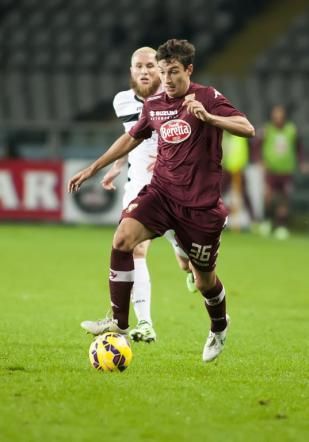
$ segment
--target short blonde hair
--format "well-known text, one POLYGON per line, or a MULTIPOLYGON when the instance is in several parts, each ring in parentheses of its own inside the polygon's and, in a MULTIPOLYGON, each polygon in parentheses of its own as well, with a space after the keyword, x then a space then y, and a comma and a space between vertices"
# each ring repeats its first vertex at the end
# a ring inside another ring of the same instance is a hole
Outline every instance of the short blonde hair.
POLYGON ((131 57, 131 63, 132 65, 133 58, 137 55, 141 53, 149 53, 155 56, 156 54, 156 50, 150 47, 149 47, 145 46, 147 47, 142 47, 135 50, 133 53, 131 57))

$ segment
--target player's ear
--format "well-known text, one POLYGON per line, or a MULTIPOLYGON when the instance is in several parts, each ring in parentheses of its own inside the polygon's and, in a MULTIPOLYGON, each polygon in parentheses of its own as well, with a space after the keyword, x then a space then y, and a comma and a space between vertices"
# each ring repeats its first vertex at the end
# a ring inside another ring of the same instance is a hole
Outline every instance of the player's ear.
POLYGON ((189 64, 187 68, 188 75, 191 76, 193 72, 193 64, 189 64))

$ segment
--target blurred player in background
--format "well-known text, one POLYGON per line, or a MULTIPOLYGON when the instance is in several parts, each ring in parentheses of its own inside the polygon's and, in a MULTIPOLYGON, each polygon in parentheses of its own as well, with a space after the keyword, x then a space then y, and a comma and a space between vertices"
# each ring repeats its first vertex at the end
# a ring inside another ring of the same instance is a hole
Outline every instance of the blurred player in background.
POLYGON ((265 235, 271 234, 272 230, 276 238, 281 239, 286 239, 289 235, 288 224, 290 208, 290 200, 293 190, 293 177, 299 165, 302 166, 303 162, 303 157, 299 135, 295 125, 292 121, 287 121, 285 108, 281 105, 277 105, 272 108, 270 121, 266 124, 257 137, 257 146, 260 154, 260 158, 265 172, 265 220, 260 227, 260 232, 265 235))
MULTIPOLYGON (((132 54, 130 70, 131 74, 130 89, 119 93, 115 96, 113 104, 116 115, 123 123, 125 132, 129 132, 138 120, 144 103, 144 99, 154 94, 161 88, 158 66, 155 57, 156 51, 149 47, 143 47, 138 49, 132 54)), ((128 180, 125 186, 125 191, 123 199, 124 210, 138 194, 141 189, 151 181, 154 162, 157 154, 158 140, 157 134, 153 132, 151 137, 142 143, 128 155, 117 160, 107 174, 103 177, 102 184, 106 190, 115 190, 114 181, 120 173, 123 167, 128 165, 128 180)), ((137 245, 133 250, 134 266, 134 284, 132 290, 131 298, 138 322, 135 328, 130 331, 131 338, 137 341, 151 342, 155 340, 156 336, 151 317, 151 285, 149 272, 146 260, 150 239, 137 245)), ((189 269, 188 258, 178 245, 171 230, 166 236, 174 247, 177 259, 181 268, 188 272, 188 276, 192 281, 192 274, 189 269)), ((94 334, 100 333, 101 321, 85 321, 80 324, 86 330, 94 334)), ((194 284, 188 287, 194 290, 194 284)))
POLYGON ((239 230, 242 226, 241 216, 244 208, 248 214, 250 219, 249 222, 253 222, 255 218, 254 212, 248 192, 245 171, 246 167, 248 166, 250 153, 248 140, 245 138, 236 136, 224 130, 222 142, 223 158, 222 164, 223 168, 222 186, 221 187, 225 203, 227 205, 230 214, 229 219, 232 229, 239 230))
POLYGON ((134 270, 133 251, 137 244, 164 234, 167 230, 172 229, 176 232, 178 242, 190 258, 190 263, 194 270, 195 282, 205 301, 205 305, 211 320, 211 328, 204 346, 202 358, 206 362, 214 360, 223 350, 229 321, 226 311, 225 290, 215 271, 221 233, 226 223, 227 212, 220 197, 221 167, 222 150, 221 145, 222 131, 226 130, 238 136, 250 137, 254 135, 254 129, 245 116, 233 107, 225 97, 212 87, 207 87, 191 82, 195 49, 188 41, 172 39, 159 47, 156 56, 159 67, 161 80, 164 92, 151 97, 145 101, 141 117, 131 130, 117 139, 106 153, 87 168, 74 175, 68 182, 68 192, 77 191, 83 182, 114 161, 123 156, 151 137, 154 129, 158 134, 158 153, 150 185, 144 188, 122 213, 122 219, 115 233, 111 255, 110 292, 113 309, 113 318, 105 318, 105 328, 101 331, 111 331, 124 334, 128 333, 128 321, 131 291, 134 280, 134 270))

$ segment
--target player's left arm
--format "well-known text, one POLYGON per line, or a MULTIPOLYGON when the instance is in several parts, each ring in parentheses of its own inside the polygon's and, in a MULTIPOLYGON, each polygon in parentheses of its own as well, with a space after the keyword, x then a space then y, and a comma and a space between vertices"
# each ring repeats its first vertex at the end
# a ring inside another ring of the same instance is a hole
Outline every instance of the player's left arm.
POLYGON ((242 137, 254 137, 255 133, 255 129, 251 124, 246 117, 240 116, 222 116, 210 114, 209 113, 205 120, 207 123, 219 128, 227 131, 234 135, 242 137))
POLYGON ((202 102, 190 96, 185 97, 184 105, 189 113, 193 114, 199 119, 211 125, 227 131, 235 135, 243 137, 253 137, 255 134, 255 130, 253 126, 245 116, 239 112, 219 93, 214 89, 214 97, 212 101, 211 111, 207 110, 202 102))

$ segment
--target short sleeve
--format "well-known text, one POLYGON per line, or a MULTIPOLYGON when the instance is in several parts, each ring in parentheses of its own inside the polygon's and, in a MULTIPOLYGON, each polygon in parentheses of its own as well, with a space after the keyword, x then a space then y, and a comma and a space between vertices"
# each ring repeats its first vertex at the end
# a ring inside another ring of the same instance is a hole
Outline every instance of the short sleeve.
POLYGON ((133 138, 138 139, 146 139, 151 138, 153 130, 149 123, 147 116, 146 106, 144 104, 142 112, 139 119, 135 125, 130 129, 129 133, 133 138))
POLYGON ((228 117, 229 116, 241 116, 245 117, 245 115, 237 109, 230 103, 228 99, 213 87, 209 87, 207 90, 208 99, 207 102, 207 109, 211 114, 228 117))
POLYGON ((116 94, 113 100, 113 107, 116 115, 119 119, 120 113, 120 111, 122 102, 121 97, 121 93, 117 93, 119 94, 116 94))

